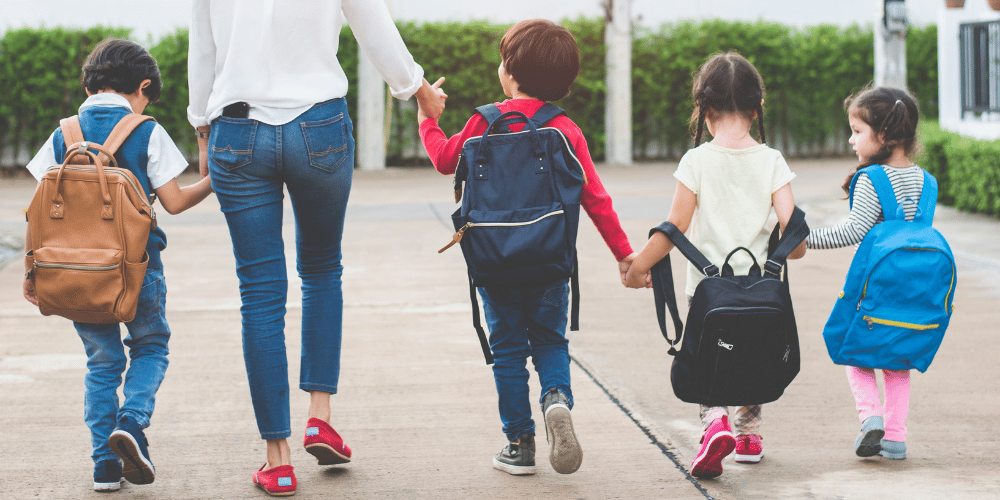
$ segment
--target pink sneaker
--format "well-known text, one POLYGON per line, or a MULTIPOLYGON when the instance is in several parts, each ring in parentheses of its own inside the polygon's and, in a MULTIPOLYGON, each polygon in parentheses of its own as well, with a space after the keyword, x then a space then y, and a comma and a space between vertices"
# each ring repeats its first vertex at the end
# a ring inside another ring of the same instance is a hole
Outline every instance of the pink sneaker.
POLYGON ((711 423, 701 438, 702 445, 698 455, 692 463, 691 475, 700 478, 712 478, 717 477, 723 473, 722 461, 725 457, 732 453, 736 445, 735 439, 727 416, 723 416, 711 423))
POLYGON ((346 445, 340 435, 325 421, 311 417, 307 423, 304 440, 304 446, 307 452, 316 457, 319 465, 330 465, 350 462, 352 453, 350 448, 346 445))
POLYGON ((753 433, 752 435, 741 435, 736 437, 735 457, 735 461, 739 463, 759 463, 763 455, 762 446, 762 437, 753 433))

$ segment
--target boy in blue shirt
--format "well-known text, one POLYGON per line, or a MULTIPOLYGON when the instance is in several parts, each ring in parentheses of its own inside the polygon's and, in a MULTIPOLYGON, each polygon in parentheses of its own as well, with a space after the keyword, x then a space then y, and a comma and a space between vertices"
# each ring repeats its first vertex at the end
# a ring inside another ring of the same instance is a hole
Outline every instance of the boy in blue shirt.
MULTIPOLYGON (((164 312, 166 290, 160 253, 166 246, 166 234, 158 227, 151 231, 147 245, 148 263, 134 319, 125 325, 129 333, 122 339, 119 324, 96 324, 73 322, 88 356, 85 384, 85 421, 92 434, 95 491, 118 491, 123 477, 134 485, 154 482, 155 471, 149 455, 143 429, 149 426, 157 390, 166 370, 170 331, 164 312), (123 373, 125 401, 120 407, 117 392, 123 373), (129 366, 126 372, 126 345, 128 349, 129 366)), ((162 84, 156 61, 144 48, 128 40, 106 39, 96 46, 83 65, 81 82, 89 96, 79 109, 79 121, 86 141, 102 144, 119 121, 131 113, 142 113, 148 103, 158 101, 162 84)), ((188 162, 162 126, 151 120, 138 125, 114 155, 118 166, 130 170, 139 181, 148 197, 154 192, 168 214, 179 213, 197 204, 211 193, 210 181, 207 177, 190 186, 180 187, 174 178, 188 168, 188 162)), ((26 167, 39 181, 50 166, 61 163, 67 151, 62 131, 58 128, 26 167)), ((34 278, 29 267, 23 286, 25 298, 37 306, 34 278)), ((25 240, 31 242, 30 231, 25 240)))

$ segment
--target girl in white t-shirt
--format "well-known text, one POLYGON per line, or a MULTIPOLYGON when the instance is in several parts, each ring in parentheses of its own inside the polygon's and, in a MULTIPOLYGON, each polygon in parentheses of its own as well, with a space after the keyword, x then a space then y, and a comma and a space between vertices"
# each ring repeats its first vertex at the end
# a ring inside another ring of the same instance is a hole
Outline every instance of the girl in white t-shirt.
MULTIPOLYGON (((761 75, 746 58, 734 52, 713 55, 700 69, 694 78, 693 93, 695 109, 690 122, 696 127, 694 148, 684 155, 674 175, 678 181, 668 220, 685 233, 690 241, 711 261, 720 267, 731 250, 740 246, 751 250, 759 263, 767 260, 768 220, 773 207, 783 231, 795 207, 790 182, 794 178, 780 152, 766 146, 764 137, 763 108, 765 91, 761 75), (713 139, 709 143, 699 144, 706 126, 713 139), (755 119, 758 126, 759 142, 750 135, 755 119)), ((760 433, 761 406, 737 407, 735 418, 735 436, 729 421, 729 408, 701 406, 700 413, 704 428, 700 451, 692 464, 691 475, 708 479, 722 474, 722 460, 735 450, 737 463, 758 463, 763 455, 760 433)), ((661 233, 655 233, 632 264, 626 276, 626 286, 637 288, 648 286, 648 273, 653 265, 667 255, 674 245, 661 233)), ((735 274, 747 274, 752 263, 750 257, 741 252, 729 259, 735 274)), ((687 286, 689 300, 703 275, 689 263, 687 286)), ((788 257, 799 258, 805 253, 805 242, 788 257)))

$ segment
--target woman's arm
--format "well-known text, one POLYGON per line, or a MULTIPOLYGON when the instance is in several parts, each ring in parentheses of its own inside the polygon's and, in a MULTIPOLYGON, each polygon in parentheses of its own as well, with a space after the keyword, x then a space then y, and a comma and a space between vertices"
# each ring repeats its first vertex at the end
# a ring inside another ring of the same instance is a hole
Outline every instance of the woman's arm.
MULTIPOLYGON (((626 275, 626 286, 633 288, 642 288, 648 286, 646 277, 652 267, 667 255, 674 246, 666 236, 657 231, 649 240, 632 263, 626 275)), ((690 225, 697 202, 697 196, 681 182, 677 182, 675 193, 670 212, 666 221, 673 223, 682 233, 686 233, 690 225)))
POLYGON ((397 99, 406 100, 424 86, 423 69, 414 60, 404 43, 395 25, 384 1, 358 0, 342 0, 342 11, 359 45, 369 59, 389 86, 392 95, 397 99))
POLYGON ((187 109, 188 119, 193 127, 205 126, 209 124, 206 115, 208 100, 214 84, 215 76, 216 49, 212 35, 210 16, 210 2, 206 0, 194 0, 193 4, 189 35, 188 74, 189 98, 189 105, 187 109))
MULTIPOLYGON (((795 205, 793 194, 789 182, 772 194, 772 204, 779 221, 781 234, 783 235, 787 224, 794 211, 795 205)), ((804 239, 799 246, 789 254, 788 259, 798 259, 805 255, 806 251, 806 243, 804 239)))

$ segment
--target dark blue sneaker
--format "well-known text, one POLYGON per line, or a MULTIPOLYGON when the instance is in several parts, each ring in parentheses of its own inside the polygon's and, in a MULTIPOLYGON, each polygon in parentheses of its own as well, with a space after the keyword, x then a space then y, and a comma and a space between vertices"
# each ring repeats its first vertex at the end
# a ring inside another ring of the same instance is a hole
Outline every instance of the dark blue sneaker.
POLYGON ((114 453, 122 459, 123 466, 122 473, 125 479, 134 484, 148 484, 153 482, 155 478, 155 471, 147 449, 148 443, 139 425, 131 417, 125 416, 119 420, 116 430, 109 436, 109 445, 114 453))
POLYGON ((94 490, 100 492, 116 491, 120 489, 122 478, 122 466, 120 462, 116 460, 104 460, 97 463, 94 468, 94 490))

